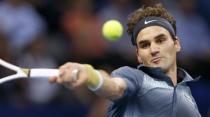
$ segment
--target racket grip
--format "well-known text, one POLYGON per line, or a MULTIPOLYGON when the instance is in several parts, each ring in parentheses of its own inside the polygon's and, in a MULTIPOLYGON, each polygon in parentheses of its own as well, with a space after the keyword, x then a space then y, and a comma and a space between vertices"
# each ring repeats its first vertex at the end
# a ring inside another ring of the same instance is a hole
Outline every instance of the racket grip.
POLYGON ((40 68, 36 69, 30 69, 30 72, 29 76, 33 78, 34 77, 49 78, 50 77, 59 76, 59 70, 57 69, 45 69, 40 68))

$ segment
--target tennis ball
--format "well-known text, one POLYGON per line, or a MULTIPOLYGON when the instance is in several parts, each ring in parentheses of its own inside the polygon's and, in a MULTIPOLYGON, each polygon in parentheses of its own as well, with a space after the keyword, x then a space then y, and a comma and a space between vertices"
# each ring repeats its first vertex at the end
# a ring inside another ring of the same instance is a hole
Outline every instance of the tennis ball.
POLYGON ((123 31, 123 27, 121 23, 119 21, 115 20, 110 20, 106 21, 103 25, 102 29, 102 33, 105 38, 106 39, 111 41, 115 41, 119 39, 120 39, 121 35, 122 37, 123 31))

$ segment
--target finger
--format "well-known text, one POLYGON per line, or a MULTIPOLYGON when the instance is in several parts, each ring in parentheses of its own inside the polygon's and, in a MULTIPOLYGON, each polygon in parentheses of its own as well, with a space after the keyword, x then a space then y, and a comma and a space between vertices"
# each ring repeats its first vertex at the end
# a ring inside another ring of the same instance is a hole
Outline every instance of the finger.
POLYGON ((51 77, 47 80, 51 83, 55 83, 57 78, 58 77, 51 77))
POLYGON ((81 86, 85 84, 87 80, 87 76, 85 74, 81 73, 79 74, 78 75, 78 76, 76 80, 73 84, 72 87, 75 88, 81 86))
POLYGON ((59 69, 59 76, 58 77, 60 78, 64 76, 64 71, 65 73, 64 69, 59 69))
POLYGON ((62 84, 63 83, 63 79, 61 78, 57 78, 56 81, 58 84, 62 84))
POLYGON ((61 72, 58 72, 62 75, 64 72, 68 67, 67 66, 71 65, 68 63, 67 65, 67 63, 59 67, 59 71, 61 72))
POLYGON ((59 77, 62 77, 64 75, 66 67, 64 65, 60 67, 59 68, 59 77))
POLYGON ((77 69, 75 69, 71 71, 68 77, 66 76, 67 79, 65 79, 64 84, 65 86, 71 89, 73 89, 78 77, 78 75, 80 71, 77 69))
POLYGON ((64 71, 64 72, 61 78, 63 79, 63 82, 72 82, 72 77, 71 79, 72 75, 71 73, 72 71, 73 70, 66 68, 64 71))
MULTIPOLYGON (((77 77, 79 70, 74 67, 76 66, 72 66, 70 67, 65 69, 65 73, 63 77, 64 79, 63 78, 64 82, 70 82, 71 83, 76 81, 74 80, 76 80, 78 76, 77 77)), ((73 64, 72 63, 72 65, 73 65, 73 64)))
POLYGON ((60 65, 59 70, 65 69, 66 68, 65 64, 61 66, 60 65))
POLYGON ((72 62, 68 62, 66 63, 59 68, 63 69, 64 68, 65 69, 71 67, 73 63, 72 62))
POLYGON ((67 63, 61 66, 59 69, 60 74, 58 79, 56 80, 57 82, 66 86, 71 87, 75 84, 76 81, 78 76, 78 71, 79 73, 78 68, 79 64, 72 63, 68 62, 70 63, 67 63))
POLYGON ((72 82, 76 82, 80 71, 79 69, 76 69, 72 70, 71 76, 72 80, 72 82))
POLYGON ((72 65, 73 64, 69 62, 65 64, 60 67, 59 68, 60 73, 59 76, 64 78, 66 79, 63 81, 68 80, 65 78, 69 77, 67 76, 71 74, 68 73, 71 73, 72 65))

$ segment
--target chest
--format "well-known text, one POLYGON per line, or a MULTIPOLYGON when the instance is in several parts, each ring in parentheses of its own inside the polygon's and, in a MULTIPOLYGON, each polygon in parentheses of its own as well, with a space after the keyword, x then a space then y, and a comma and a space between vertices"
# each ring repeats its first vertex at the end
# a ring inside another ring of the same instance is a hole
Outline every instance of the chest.
POLYGON ((171 113, 178 112, 185 112, 183 113, 190 112, 198 109, 195 102, 191 94, 190 88, 186 85, 181 83, 174 87, 167 84, 167 82, 159 80, 154 79, 146 75, 145 75, 140 89, 138 92, 137 97, 139 108, 141 108, 141 110, 147 112, 145 111, 156 112, 161 110, 163 111, 171 113), (149 110, 148 108, 149 106, 149 110))

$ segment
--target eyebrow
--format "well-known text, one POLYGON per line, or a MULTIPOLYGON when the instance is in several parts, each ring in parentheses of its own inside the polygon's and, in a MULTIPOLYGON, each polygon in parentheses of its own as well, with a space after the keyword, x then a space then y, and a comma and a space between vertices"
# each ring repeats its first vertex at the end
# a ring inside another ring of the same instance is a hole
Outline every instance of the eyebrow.
MULTIPOLYGON (((167 36, 166 35, 162 33, 154 37, 156 39, 163 37, 167 36)), ((148 41, 149 40, 144 39, 146 40, 142 40, 138 43, 139 45, 144 43, 148 41)))
POLYGON ((162 38, 160 37, 165 37, 166 35, 162 33, 160 34, 156 36, 155 35, 155 39, 162 38))

